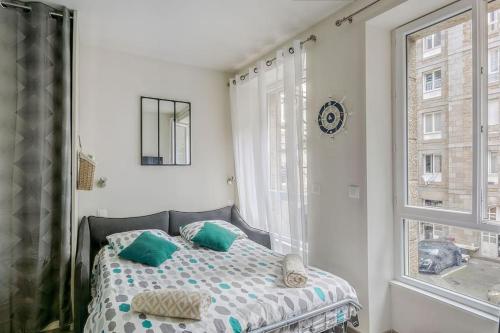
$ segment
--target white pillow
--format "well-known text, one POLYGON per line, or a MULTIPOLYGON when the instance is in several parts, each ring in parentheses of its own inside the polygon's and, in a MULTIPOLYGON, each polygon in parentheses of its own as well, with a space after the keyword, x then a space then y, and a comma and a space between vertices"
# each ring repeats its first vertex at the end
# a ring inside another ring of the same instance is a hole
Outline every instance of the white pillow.
POLYGON ((194 222, 181 227, 180 229, 180 233, 183 238, 188 241, 192 241, 195 236, 202 228, 206 222, 210 222, 228 230, 234 233, 238 236, 237 239, 243 239, 248 237, 242 230, 235 226, 225 221, 219 220, 207 220, 205 221, 194 222))
POLYGON ((147 231, 151 232, 152 234, 163 238, 167 240, 172 242, 172 238, 168 234, 161 230, 155 229, 145 229, 143 230, 134 230, 117 233, 106 236, 106 238, 108 241, 109 245, 111 245, 115 251, 117 253, 121 252, 124 248, 128 247, 134 240, 144 232, 147 231))

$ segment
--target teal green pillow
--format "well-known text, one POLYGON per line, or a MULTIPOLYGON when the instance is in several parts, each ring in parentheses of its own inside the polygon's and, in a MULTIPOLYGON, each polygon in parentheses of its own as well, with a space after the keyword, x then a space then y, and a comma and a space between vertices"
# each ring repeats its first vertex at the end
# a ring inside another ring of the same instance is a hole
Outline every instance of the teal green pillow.
POLYGON ((209 248, 217 251, 221 251, 226 252, 231 246, 233 242, 237 239, 238 235, 218 225, 208 222, 207 221, 200 230, 194 237, 192 240, 192 242, 199 245, 203 247, 209 248))
POLYGON ((148 231, 145 231, 140 235, 128 246, 119 253, 119 257, 147 265, 157 267, 167 259, 170 259, 173 253, 178 250, 178 247, 173 243, 163 238, 157 236, 148 231))

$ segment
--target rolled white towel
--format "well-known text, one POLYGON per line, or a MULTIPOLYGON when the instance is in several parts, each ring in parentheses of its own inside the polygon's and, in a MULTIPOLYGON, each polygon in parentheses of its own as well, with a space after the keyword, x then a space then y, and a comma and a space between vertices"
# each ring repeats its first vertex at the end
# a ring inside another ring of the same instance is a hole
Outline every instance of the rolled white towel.
POLYGON ((303 288, 306 284, 308 279, 307 270, 304 265, 302 259, 299 255, 293 254, 288 254, 284 257, 282 266, 283 272, 283 279, 286 286, 292 288, 303 288))
POLYGON ((201 320, 202 316, 206 313, 211 302, 211 297, 207 292, 197 291, 173 290, 160 290, 158 291, 147 291, 136 294, 133 298, 131 306, 133 311, 146 314, 169 317, 184 318, 201 320))

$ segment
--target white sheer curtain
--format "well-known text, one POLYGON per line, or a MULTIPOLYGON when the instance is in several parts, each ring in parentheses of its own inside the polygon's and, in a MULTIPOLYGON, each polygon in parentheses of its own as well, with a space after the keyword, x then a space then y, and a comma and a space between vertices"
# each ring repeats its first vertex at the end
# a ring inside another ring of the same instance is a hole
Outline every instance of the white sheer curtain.
POLYGON ((298 253, 307 261, 306 208, 306 134, 305 119, 306 101, 305 52, 301 49, 300 41, 294 41, 293 49, 277 51, 276 59, 270 67, 262 61, 255 67, 249 69, 249 75, 243 80, 238 76, 230 81, 231 110, 237 186, 240 210, 243 216, 252 226, 269 231, 272 235, 272 245, 274 250, 283 253, 298 253))

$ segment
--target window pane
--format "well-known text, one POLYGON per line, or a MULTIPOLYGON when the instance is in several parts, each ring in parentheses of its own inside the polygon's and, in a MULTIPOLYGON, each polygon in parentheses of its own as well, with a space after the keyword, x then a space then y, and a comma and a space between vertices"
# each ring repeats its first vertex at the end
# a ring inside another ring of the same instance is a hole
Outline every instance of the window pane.
POLYGON ((406 250, 405 275, 465 295, 488 302, 493 303, 493 296, 489 291, 494 286, 500 283, 500 255, 498 246, 500 235, 491 233, 484 233, 475 230, 405 219, 405 246, 406 250))
POLYGON ((434 131, 436 132, 440 132, 441 130, 441 113, 437 112, 438 113, 434 113, 434 131))
POLYGON ((439 155, 434 155, 434 173, 440 173, 441 171, 441 156, 439 155))
POLYGON ((407 104, 407 203, 412 206, 418 206, 430 209, 441 209, 434 206, 424 206, 425 198, 442 202, 441 208, 448 210, 470 212, 472 207, 472 90, 472 52, 471 10, 408 35, 406 40, 407 56, 407 89, 408 93, 407 104), (431 58, 424 57, 422 51, 426 36, 432 35, 439 39, 442 51, 431 58), (418 123, 423 120, 421 114, 434 113, 432 127, 427 124, 429 118, 425 118, 425 128, 418 123), (433 137, 423 135, 430 129, 441 134, 433 137), (434 162, 423 156, 430 154, 435 155, 434 162), (430 177, 429 172, 435 175, 430 177))
POLYGON ((441 36, 440 32, 437 32, 434 36, 434 47, 437 47, 441 45, 441 36))
POLYGON ((441 70, 437 70, 439 71, 434 72, 434 89, 440 88, 441 86, 441 70))
MULTIPOLYGON (((488 78, 488 124, 487 128, 488 152, 487 160, 488 164, 487 187, 487 200, 484 204, 485 207, 496 207, 500 206, 500 189, 498 175, 498 153, 500 150, 500 134, 499 104, 498 100, 500 87, 498 74, 499 70, 499 48, 500 36, 497 29, 495 32, 490 32, 488 36, 489 61, 488 78)), ((489 16, 494 15, 496 21, 496 13, 500 6, 500 1, 496 0, 488 3, 488 8, 489 16)), ((496 214, 491 214, 487 211, 483 213, 484 218, 495 222, 500 223, 496 218, 496 214)))
POLYGON ((497 125, 500 123, 499 114, 499 105, 498 100, 490 100, 488 103, 488 125, 497 125))
POLYGON ((426 49, 431 49, 432 47, 432 36, 428 36, 427 38, 426 36, 426 49))
POLYGON ((495 152, 491 152, 490 159, 490 169, 491 173, 497 173, 497 153, 495 152))
POLYGON ((432 173, 432 155, 425 155, 425 172, 428 173, 432 173))
POLYGON ((428 113, 424 115, 425 119, 424 118, 425 128, 425 133, 429 133, 433 131, 432 125, 432 114, 430 113, 428 113))

